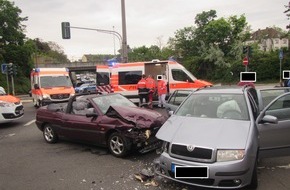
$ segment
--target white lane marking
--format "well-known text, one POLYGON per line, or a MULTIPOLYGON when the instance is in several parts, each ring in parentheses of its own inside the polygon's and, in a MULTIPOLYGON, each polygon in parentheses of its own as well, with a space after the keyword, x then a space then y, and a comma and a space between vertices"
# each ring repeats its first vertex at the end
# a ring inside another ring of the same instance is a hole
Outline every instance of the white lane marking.
POLYGON ((36 121, 35 119, 33 120, 32 120, 24 125, 25 126, 26 126, 30 125, 36 121))

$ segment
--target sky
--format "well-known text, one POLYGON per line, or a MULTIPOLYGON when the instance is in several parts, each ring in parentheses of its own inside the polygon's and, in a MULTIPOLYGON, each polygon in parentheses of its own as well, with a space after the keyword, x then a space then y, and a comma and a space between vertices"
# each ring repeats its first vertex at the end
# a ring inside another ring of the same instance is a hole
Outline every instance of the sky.
MULTIPOLYGON (((126 24, 127 44, 132 48, 143 46, 159 45, 160 41, 164 47, 170 37, 174 37, 175 32, 185 27, 194 26, 195 16, 205 11, 216 10, 218 18, 222 17, 227 18, 234 15, 240 16, 244 14, 248 23, 253 31, 274 26, 279 27, 285 30, 289 22, 285 13, 285 5, 288 5, 289 0, 204 0, 200 1, 194 0, 125 0, 125 12, 126 24)), ((71 28, 71 39, 62 39, 61 28, 61 22, 70 22, 70 26, 115 31, 122 35, 122 23, 121 0, 39 0, 35 1, 29 0, 10 0, 18 7, 22 10, 21 17, 28 17, 28 21, 22 23, 27 26, 25 33, 27 37, 33 39, 38 38, 46 42, 51 41, 56 43, 62 47, 65 53, 71 61, 78 60, 85 54, 114 54, 120 47, 120 41, 111 34, 102 33, 97 31, 76 29, 71 28)))

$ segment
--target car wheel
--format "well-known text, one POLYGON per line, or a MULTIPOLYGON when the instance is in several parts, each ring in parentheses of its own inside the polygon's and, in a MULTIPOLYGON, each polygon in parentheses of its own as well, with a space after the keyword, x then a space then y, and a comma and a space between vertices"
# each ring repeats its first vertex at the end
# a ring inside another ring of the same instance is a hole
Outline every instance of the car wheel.
POLYGON ((252 174, 252 176, 250 186, 249 184, 247 188, 250 189, 256 189, 258 186, 258 181, 257 166, 257 162, 256 160, 252 174))
POLYGON ((117 157, 122 157, 126 156, 129 152, 131 148, 131 144, 129 140, 125 137, 121 135, 122 134, 116 132, 116 133, 111 134, 108 140, 108 143, 109 149, 112 154, 117 157))
POLYGON ((44 127, 43 131, 43 135, 46 142, 49 143, 56 143, 58 139, 57 133, 55 131, 49 124, 46 124, 44 127))

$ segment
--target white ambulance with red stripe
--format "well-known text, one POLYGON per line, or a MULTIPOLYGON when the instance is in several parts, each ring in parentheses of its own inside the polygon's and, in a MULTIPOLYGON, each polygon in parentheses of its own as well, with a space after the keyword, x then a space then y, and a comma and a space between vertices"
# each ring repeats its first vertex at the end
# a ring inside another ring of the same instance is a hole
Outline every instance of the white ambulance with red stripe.
POLYGON ((69 73, 69 70, 66 68, 36 68, 32 70, 30 75, 31 79, 31 93, 33 100, 34 105, 37 107, 43 106, 52 103, 57 103, 64 102, 68 101, 70 97, 74 95, 75 93, 69 73))
MULTIPOLYGON (((212 83, 202 80, 200 80, 193 76, 187 69, 177 62, 173 60, 160 61, 158 60, 153 60, 149 62, 118 63, 109 69, 108 67, 100 71, 110 73, 110 83, 112 87, 114 92, 122 94, 133 101, 137 103, 139 101, 138 96, 137 84, 143 74, 147 75, 145 76, 151 75, 157 83, 157 76, 162 75, 168 86, 168 95, 176 90, 189 89, 195 89, 200 88, 206 86, 212 86, 212 83)), ((98 74, 98 67, 97 72, 98 74)))

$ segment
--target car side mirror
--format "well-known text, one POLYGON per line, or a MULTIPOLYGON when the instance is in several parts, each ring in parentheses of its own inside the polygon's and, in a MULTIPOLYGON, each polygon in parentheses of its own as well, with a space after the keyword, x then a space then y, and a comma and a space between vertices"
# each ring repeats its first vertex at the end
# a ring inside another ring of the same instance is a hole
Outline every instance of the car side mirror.
POLYGON ((277 124, 278 122, 278 121, 277 117, 270 115, 265 115, 262 119, 261 121, 264 123, 268 123, 277 124))
POLYGON ((39 85, 38 84, 34 84, 34 89, 39 89, 39 85))

